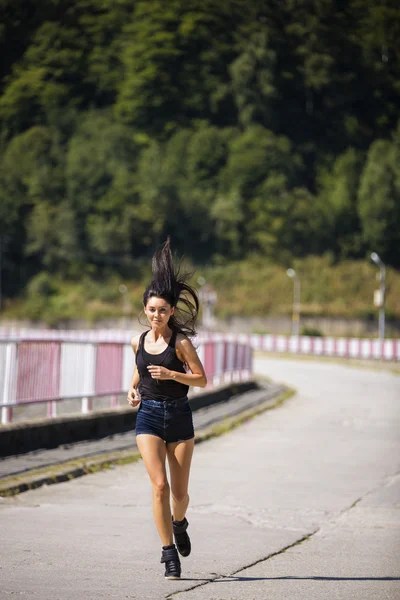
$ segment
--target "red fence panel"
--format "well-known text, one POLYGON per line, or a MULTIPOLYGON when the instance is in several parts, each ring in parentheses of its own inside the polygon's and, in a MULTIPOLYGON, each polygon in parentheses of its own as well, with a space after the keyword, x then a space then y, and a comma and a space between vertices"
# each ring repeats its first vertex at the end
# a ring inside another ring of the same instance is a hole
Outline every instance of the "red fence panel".
POLYGON ((17 403, 21 403, 31 401, 40 401, 57 398, 59 397, 60 365, 60 342, 42 342, 28 341, 18 343, 17 364, 17 388, 16 399, 17 403))
POLYGON ((206 342, 204 345, 204 369, 209 383, 213 383, 213 378, 215 374, 215 342, 206 342))
POLYGON ((115 343, 99 343, 97 349, 95 383, 95 393, 102 394, 116 392, 122 390, 123 345, 115 343))

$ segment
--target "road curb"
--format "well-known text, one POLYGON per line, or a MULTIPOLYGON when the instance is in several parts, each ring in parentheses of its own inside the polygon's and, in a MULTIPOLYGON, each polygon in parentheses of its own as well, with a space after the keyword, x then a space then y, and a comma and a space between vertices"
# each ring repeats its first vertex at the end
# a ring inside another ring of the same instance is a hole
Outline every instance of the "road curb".
MULTIPOLYGON (((112 434, 124 433, 134 430, 136 423, 137 410, 127 405, 118 407, 92 411, 88 413, 70 414, 12 423, 0 426, 0 457, 5 458, 38 450, 53 449, 65 444, 71 444, 99 438, 112 434)), ((228 402, 233 396, 257 389, 257 384, 255 380, 251 380, 221 384, 211 389, 200 390, 194 394, 190 394, 190 402, 193 410, 197 410, 208 406, 228 402)))
MULTIPOLYGON (((0 497, 8 497, 46 485, 50 485, 67 481, 95 472, 120 465, 129 464, 135 462, 141 458, 137 449, 126 449, 118 451, 80 459, 76 459, 48 467, 33 470, 21 475, 10 477, 0 482, 0 497)), ((231 417, 225 417, 219 422, 211 426, 197 431, 195 441, 196 445, 229 432, 247 421, 264 412, 278 407, 295 394, 295 390, 282 385, 277 391, 277 395, 252 408, 247 409, 231 417)))

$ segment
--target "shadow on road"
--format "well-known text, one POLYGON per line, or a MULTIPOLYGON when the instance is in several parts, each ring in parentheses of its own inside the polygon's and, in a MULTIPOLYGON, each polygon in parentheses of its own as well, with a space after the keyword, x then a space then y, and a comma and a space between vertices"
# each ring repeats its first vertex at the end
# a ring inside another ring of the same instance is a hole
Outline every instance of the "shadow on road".
POLYGON ((215 578, 199 578, 181 577, 180 581, 193 581, 209 583, 245 582, 260 581, 287 580, 329 581, 400 581, 400 577, 353 577, 303 576, 291 576, 269 577, 251 577, 229 576, 221 576, 221 575, 215 578))
POLYGON ((400 577, 335 577, 313 576, 292 576, 270 577, 244 577, 228 576, 223 578, 212 580, 215 583, 233 581, 231 582, 243 581, 241 582, 250 581, 259 581, 266 580, 264 581, 281 580, 299 580, 332 581, 400 581, 400 577))

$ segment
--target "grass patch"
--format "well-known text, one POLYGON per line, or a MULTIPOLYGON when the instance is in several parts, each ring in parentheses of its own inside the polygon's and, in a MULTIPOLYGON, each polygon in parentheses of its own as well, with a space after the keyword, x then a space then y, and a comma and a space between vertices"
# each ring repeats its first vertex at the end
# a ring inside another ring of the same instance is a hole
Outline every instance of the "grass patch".
POLYGON ((55 465, 32 470, 23 474, 6 478, 0 481, 0 496, 4 497, 17 495, 19 493, 40 487, 44 485, 49 485, 71 480, 84 475, 97 472, 109 468, 114 465, 124 465, 133 463, 142 458, 135 448, 134 452, 124 450, 119 453, 109 453, 87 458, 76 459, 55 465))
MULTIPOLYGON (((217 314, 221 317, 243 316, 290 315, 292 310, 293 284, 286 274, 287 266, 294 267, 301 280, 301 314, 306 316, 355 317, 369 319, 376 318, 376 310, 373 305, 373 294, 378 285, 376 278, 377 268, 369 261, 344 261, 335 264, 327 257, 312 256, 300 260, 296 258, 291 265, 280 265, 272 264, 260 257, 201 270, 201 274, 218 292, 217 314)), ((400 317, 400 272, 390 268, 387 272, 386 308, 388 317, 400 317)))
POLYGON ((381 371, 390 373, 394 375, 400 375, 400 365, 398 361, 382 361, 378 359, 361 359, 341 357, 318 356, 314 356, 303 354, 296 354, 257 351, 254 352, 254 358, 263 358, 268 359, 270 358, 287 360, 323 362, 345 366, 349 368, 356 368, 365 369, 373 371, 381 371))

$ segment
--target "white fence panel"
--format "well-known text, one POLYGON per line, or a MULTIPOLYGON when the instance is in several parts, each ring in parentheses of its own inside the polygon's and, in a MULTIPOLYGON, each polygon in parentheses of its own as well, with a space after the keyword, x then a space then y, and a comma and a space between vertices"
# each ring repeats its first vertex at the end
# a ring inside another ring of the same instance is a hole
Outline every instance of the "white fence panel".
POLYGON ((362 358, 371 358, 372 356, 372 345, 371 340, 367 339, 362 339, 361 342, 360 349, 360 353, 362 358))
POLYGON ((234 370, 235 364, 234 366, 235 354, 235 343, 233 342, 229 342, 227 346, 227 371, 230 372, 234 370))
POLYGON ((311 339, 308 337, 304 336, 299 338, 300 344, 300 352, 303 353, 310 353, 311 351, 312 346, 311 343, 311 339))
POLYGON ((224 368, 224 342, 220 341, 216 341, 215 344, 215 370, 214 372, 216 376, 220 376, 223 374, 224 368))
POLYGON ((394 345, 392 340, 386 340, 383 344, 383 358, 388 360, 393 359, 394 355, 394 345))
POLYGON ((373 340, 372 347, 372 357, 375 358, 381 358, 382 354, 382 341, 380 340, 373 340))
POLYGON ((349 342, 349 356, 352 357, 358 357, 359 355, 359 340, 357 339, 350 339, 349 342))
POLYGON ((300 350, 300 340, 299 336, 291 336, 289 339, 289 346, 288 351, 294 353, 298 353, 300 350))
POLYGON ((341 356, 346 356, 347 352, 347 340, 344 338, 338 338, 336 341, 337 348, 336 355, 341 356))
POLYGON ((268 334, 270 335, 266 335, 262 336, 262 349, 266 351, 272 351, 273 349, 273 343, 274 339, 272 335, 268 334))
POLYGON ((247 343, 251 343, 252 348, 257 349, 263 349, 264 338, 265 336, 260 335, 256 334, 252 334, 249 338, 249 339, 247 343))
POLYGON ((16 360, 17 352, 17 344, 12 342, 8 343, 0 343, 0 402, 7 404, 15 404, 16 400, 16 378, 17 374, 16 369, 17 364, 16 360))
POLYGON ((287 340, 285 336, 276 336, 276 350, 279 352, 286 352, 287 350, 287 340))
POLYGON ((64 342, 61 346, 60 390, 60 397, 76 397, 90 395, 94 394, 95 388, 95 375, 96 345, 89 343, 82 343, 64 342))
POLYGON ((328 356, 334 356, 335 354, 335 340, 332 338, 328 338, 330 337, 326 338, 325 339, 325 354, 328 356))
POLYGON ((245 348, 246 355, 245 364, 245 371, 246 369, 248 375, 250 376, 252 368, 252 358, 253 352, 251 346, 248 346, 248 344, 245 348))
POLYGON ((134 370, 135 366, 135 356, 131 344, 125 344, 123 348, 123 352, 122 383, 124 391, 128 391, 130 387, 132 380, 134 370))

